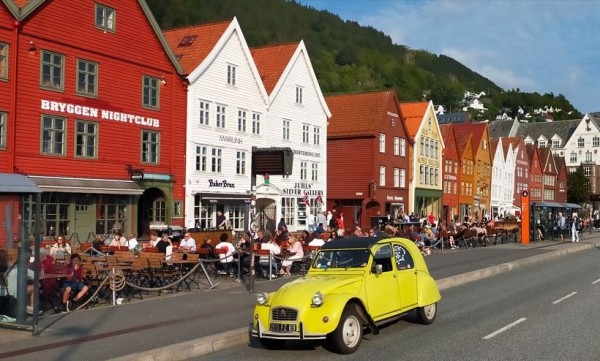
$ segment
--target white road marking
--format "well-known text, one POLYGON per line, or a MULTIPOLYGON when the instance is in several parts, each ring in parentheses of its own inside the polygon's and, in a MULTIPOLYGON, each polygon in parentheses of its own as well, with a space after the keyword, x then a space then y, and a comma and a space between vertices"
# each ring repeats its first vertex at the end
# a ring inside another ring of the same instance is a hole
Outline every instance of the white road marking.
POLYGON ((520 318, 520 319, 508 325, 501 328, 494 332, 483 337, 483 339, 487 340, 513 327, 526 320, 526 318, 520 318))
POLYGON ((577 294, 577 292, 573 292, 553 302, 553 304, 557 304, 571 297, 576 294, 577 294))
POLYGON ((598 279, 594 281, 591 283, 593 285, 600 282, 600 279, 598 279))

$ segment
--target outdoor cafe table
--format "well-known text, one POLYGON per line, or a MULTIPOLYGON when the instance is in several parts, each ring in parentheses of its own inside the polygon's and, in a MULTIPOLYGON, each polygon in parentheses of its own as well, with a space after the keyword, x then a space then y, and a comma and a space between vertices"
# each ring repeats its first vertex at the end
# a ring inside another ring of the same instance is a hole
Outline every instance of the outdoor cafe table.
MULTIPOLYGON (((199 261, 177 260, 161 260, 163 265, 172 266, 179 271, 180 278, 181 277, 185 276, 194 265, 198 264, 199 261), (184 265, 189 265, 192 267, 184 267, 184 265)), ((180 283, 178 283, 176 291, 178 291, 182 283, 185 284, 186 288, 191 292, 191 285, 195 284, 199 290, 200 287, 198 283, 195 279, 195 272, 183 279, 180 283)))

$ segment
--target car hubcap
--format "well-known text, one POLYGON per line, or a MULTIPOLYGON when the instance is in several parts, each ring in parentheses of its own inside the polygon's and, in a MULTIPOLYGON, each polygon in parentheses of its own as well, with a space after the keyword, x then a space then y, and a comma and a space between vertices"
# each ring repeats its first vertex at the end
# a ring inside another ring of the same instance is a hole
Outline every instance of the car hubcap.
POLYGON ((435 304, 428 305, 424 307, 424 313, 427 319, 431 319, 435 316, 436 310, 436 304, 434 303, 435 304))
POLYGON ((361 325, 359 321, 356 317, 349 317, 344 321, 343 332, 343 339, 346 346, 350 347, 354 347, 358 343, 360 336, 360 329, 361 325))

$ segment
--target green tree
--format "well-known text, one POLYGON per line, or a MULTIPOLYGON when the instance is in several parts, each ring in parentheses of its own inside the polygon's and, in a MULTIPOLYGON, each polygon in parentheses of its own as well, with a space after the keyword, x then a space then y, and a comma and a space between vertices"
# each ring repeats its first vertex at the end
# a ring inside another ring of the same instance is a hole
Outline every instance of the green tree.
POLYGON ((584 171, 582 166, 579 166, 575 172, 569 175, 568 180, 568 187, 567 198, 569 202, 581 204, 582 203, 590 200, 590 180, 585 176, 584 171))

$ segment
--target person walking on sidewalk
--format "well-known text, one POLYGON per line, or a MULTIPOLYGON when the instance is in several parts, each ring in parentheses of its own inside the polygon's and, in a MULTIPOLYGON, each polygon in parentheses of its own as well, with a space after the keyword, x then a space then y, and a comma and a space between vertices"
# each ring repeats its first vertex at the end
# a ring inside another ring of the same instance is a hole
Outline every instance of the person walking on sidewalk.
POLYGON ((560 242, 564 242, 564 234, 566 231, 566 220, 561 211, 558 213, 557 228, 558 232, 560 236, 560 242))
POLYGON ((571 226, 572 239, 572 243, 579 242, 579 231, 581 222, 579 217, 577 215, 573 215, 573 220, 571 226))

